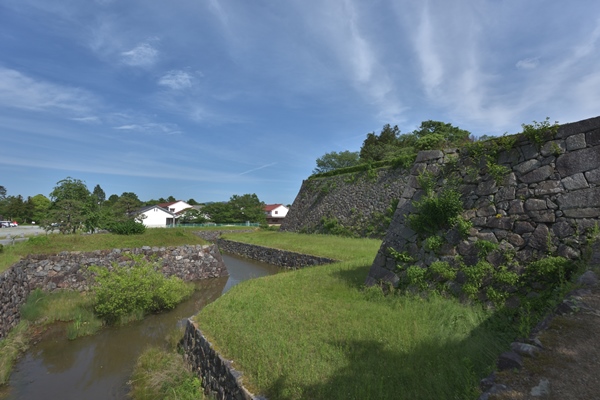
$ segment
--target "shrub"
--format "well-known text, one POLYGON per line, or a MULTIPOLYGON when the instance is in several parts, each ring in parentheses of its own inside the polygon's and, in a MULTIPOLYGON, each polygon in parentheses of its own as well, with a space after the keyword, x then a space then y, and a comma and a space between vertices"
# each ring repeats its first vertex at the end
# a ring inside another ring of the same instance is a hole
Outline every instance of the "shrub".
POLYGON ((570 276, 574 271, 576 266, 573 262, 563 257, 557 256, 559 257, 549 257, 530 263, 526 268, 526 272, 527 278, 538 281, 543 281, 552 284, 564 284, 570 277, 570 276))
POLYGON ((193 292, 193 286, 187 284, 177 277, 166 278, 158 269, 156 264, 144 260, 140 257, 135 257, 131 266, 113 264, 112 269, 96 266, 90 267, 90 270, 96 274, 94 288, 95 302, 94 309, 97 314, 109 323, 115 323, 133 313, 140 313, 145 314, 173 308, 193 292))
POLYGON ((113 223, 109 228, 109 231, 112 233, 122 235, 126 235, 143 234, 147 228, 141 223, 137 222, 133 220, 128 220, 126 221, 113 223))
POLYGON ((436 261, 431 264, 429 268, 432 274, 439 276, 443 280, 447 281, 449 280, 453 280, 456 278, 457 272, 454 268, 452 268, 448 262, 436 261))
POLYGON ((444 228, 450 228, 457 220, 457 218, 463 209, 460 193, 456 190, 447 188, 437 195, 432 192, 424 197, 420 200, 413 203, 416 209, 416 214, 411 214, 408 218, 408 223, 411 228, 420 235, 424 236, 428 234, 433 234, 437 231, 444 228))
POLYGON ((544 121, 540 122, 535 121, 531 124, 522 124, 523 129, 522 134, 526 137, 533 143, 537 144, 539 146, 546 140, 547 136, 551 136, 553 138, 556 134, 559 128, 558 122, 556 120, 554 124, 550 124, 548 116, 544 121))
POLYGON ((441 236, 437 235, 433 235, 428 237, 427 237, 424 242, 424 246, 426 250, 436 252, 441 248, 445 241, 445 239, 441 236))

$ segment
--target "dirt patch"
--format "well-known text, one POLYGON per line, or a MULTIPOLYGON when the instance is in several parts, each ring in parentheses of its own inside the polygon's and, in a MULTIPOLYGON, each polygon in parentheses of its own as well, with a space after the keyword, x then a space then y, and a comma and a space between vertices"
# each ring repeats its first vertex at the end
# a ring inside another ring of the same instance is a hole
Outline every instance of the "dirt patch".
POLYGON ((560 400, 573 400, 600 399, 600 286, 596 285, 580 292, 580 296, 574 297, 578 306, 574 312, 554 317, 547 329, 538 336, 543 348, 536 357, 524 357, 524 367, 519 370, 497 372, 495 383, 506 385, 509 389, 498 394, 490 395, 488 399, 505 400, 543 399, 560 400))

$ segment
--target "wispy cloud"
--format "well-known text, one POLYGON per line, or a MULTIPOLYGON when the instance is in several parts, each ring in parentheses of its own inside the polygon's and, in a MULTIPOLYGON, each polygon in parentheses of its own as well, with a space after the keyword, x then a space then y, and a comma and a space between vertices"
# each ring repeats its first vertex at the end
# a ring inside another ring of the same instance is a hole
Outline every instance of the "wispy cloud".
POLYGON ((141 124, 127 124, 113 127, 113 129, 123 131, 132 131, 144 133, 149 134, 165 134, 169 135, 180 134, 182 133, 177 124, 163 123, 145 123, 141 124))
POLYGON ((238 175, 243 175, 256 171, 278 164, 275 162, 267 164, 266 164, 259 167, 248 170, 241 173, 238 175))
POLYGON ((193 79, 192 75, 187 72, 180 70, 171 70, 164 75, 158 80, 158 84, 169 88, 175 90, 180 90, 190 88, 193 86, 193 79))
POLYGON ((33 78, 16 70, 0 67, 0 106, 35 111, 66 111, 76 114, 87 114, 97 101, 93 95, 82 89, 59 85, 39 79, 33 78))
POLYGON ((537 68, 540 62, 538 57, 534 58, 528 58, 520 60, 516 63, 516 67, 519 69, 526 70, 531 70, 537 68))
POLYGON ((145 67, 152 66, 158 59, 159 52, 149 43, 141 43, 132 49, 128 51, 121 52, 122 62, 130 66, 139 67, 145 67))

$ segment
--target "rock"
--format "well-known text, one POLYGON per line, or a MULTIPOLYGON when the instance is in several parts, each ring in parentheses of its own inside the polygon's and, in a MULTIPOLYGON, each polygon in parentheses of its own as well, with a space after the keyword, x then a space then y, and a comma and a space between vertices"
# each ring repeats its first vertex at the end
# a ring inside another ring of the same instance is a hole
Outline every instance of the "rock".
POLYGON ((561 181, 566 190, 575 190, 585 188, 589 186, 587 181, 585 178, 583 173, 579 173, 565 178, 561 181))
POLYGON ((533 345, 528 344, 519 342, 515 342, 511 343, 511 349, 518 354, 522 356, 533 357, 534 357, 540 352, 539 348, 533 345))
POLYGON ((598 278, 596 274, 592 271, 588 270, 577 279, 577 284, 581 285, 585 287, 592 287, 597 285, 598 283, 598 278))
POLYGON ((550 383, 548 379, 542 378, 539 383, 538 385, 531 389, 530 394, 531 396, 538 397, 546 396, 550 394, 550 383))
POLYGON ((554 169, 552 166, 546 165, 530 172, 525 175, 521 177, 521 181, 528 183, 534 183, 543 181, 550 177, 554 173, 554 169))
POLYGON ((573 135, 567 138, 565 142, 567 151, 571 151, 581 149, 586 147, 585 133, 581 133, 579 134, 573 135))
POLYGON ((596 148, 586 148, 584 149, 578 150, 566 153, 558 157, 556 163, 556 167, 561 176, 570 176, 577 173, 589 171, 600 167, 600 151, 596 148))
POLYGON ((523 361, 520 355, 513 351, 509 351, 501 354, 497 361, 497 367, 499 371, 502 371, 510 369, 521 369, 523 366, 523 361))

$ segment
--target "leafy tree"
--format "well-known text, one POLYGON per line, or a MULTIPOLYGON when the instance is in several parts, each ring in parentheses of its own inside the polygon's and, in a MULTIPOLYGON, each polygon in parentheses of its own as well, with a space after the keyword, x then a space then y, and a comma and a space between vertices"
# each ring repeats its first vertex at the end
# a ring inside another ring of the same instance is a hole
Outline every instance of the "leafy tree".
POLYGON ((106 200, 106 195, 104 191, 100 186, 98 183, 94 188, 92 195, 97 203, 99 205, 103 204, 106 200))
POLYGON ((322 173, 341 168, 349 167, 357 165, 360 163, 359 158, 359 152, 351 152, 346 150, 341 152, 333 152, 327 153, 321 157, 316 160, 317 167, 313 170, 313 174, 322 173))
POLYGON ((223 202, 214 202, 204 206, 203 211, 209 218, 211 222, 218 223, 224 223, 231 222, 231 216, 232 212, 229 203, 223 202))
POLYGON ((0 185, 0 200, 2 200, 6 197, 7 191, 5 187, 0 185))
POLYGON ((201 204, 199 203, 192 198, 190 198, 187 202, 188 204, 194 206, 192 205, 197 205, 201 204))
POLYGON ((127 215, 131 214, 142 205, 142 203, 136 194, 132 192, 124 192, 115 203, 113 207, 116 213, 127 215))
POLYGON ((399 138, 400 134, 400 130, 397 125, 393 126, 393 127, 386 123, 379 135, 378 135, 373 132, 368 134, 360 150, 359 156, 361 162, 366 162, 381 161, 386 159, 393 158, 401 143, 399 138))
POLYGON ((175 197, 171 196, 170 195, 167 199, 167 202, 171 202, 169 203, 175 202, 177 201, 175 197))
POLYGON ((89 230, 93 230, 98 220, 95 211, 95 206, 91 194, 83 181, 69 177, 58 182, 54 189, 50 194, 50 198, 52 203, 49 213, 49 218, 42 223, 47 227, 51 227, 53 223, 58 223, 60 232, 64 234, 69 233, 74 233, 84 225, 89 230))
POLYGON ((229 204, 231 208, 231 215, 232 219, 230 222, 242 223, 247 221, 255 223, 266 223, 266 215, 264 211, 264 202, 261 202, 256 194, 245 194, 241 196, 233 195, 230 199, 229 204))
POLYGON ((205 218, 203 213, 198 210, 194 209, 188 209, 183 211, 179 219, 180 224, 181 223, 194 223, 198 224, 206 222, 206 218, 205 218))
POLYGON ((446 145, 452 145, 456 146, 464 144, 468 139, 470 135, 470 132, 454 126, 449 123, 445 123, 438 121, 427 120, 429 121, 423 121, 418 129, 412 132, 416 139, 415 146, 418 150, 423 150, 440 148, 446 145))
POLYGON ((51 206, 51 201, 47 197, 42 194, 37 194, 30 199, 33 204, 33 211, 32 220, 35 221, 40 222, 46 219, 49 210, 51 206))

